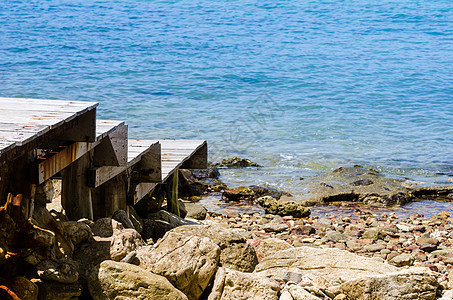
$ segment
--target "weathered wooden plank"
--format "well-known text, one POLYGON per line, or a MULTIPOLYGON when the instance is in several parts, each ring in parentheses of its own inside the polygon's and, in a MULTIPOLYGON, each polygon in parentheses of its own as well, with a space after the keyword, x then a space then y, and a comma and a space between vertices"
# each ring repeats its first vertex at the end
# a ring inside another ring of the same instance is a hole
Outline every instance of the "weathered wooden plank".
POLYGON ((35 138, 36 134, 33 132, 29 132, 9 131, 0 131, 0 141, 11 142, 15 143, 17 147, 18 146, 21 146, 35 138))
POLYGON ((62 170, 67 167, 81 157, 91 150, 95 148, 95 143, 83 142, 77 142, 72 144, 44 161, 38 164, 38 183, 40 184, 62 170))
POLYGON ((11 149, 15 147, 15 143, 10 141, 0 141, 0 155, 7 152, 11 149))
POLYGON ((8 123, 0 123, 0 131, 10 131, 27 132, 31 132, 39 134, 40 133, 44 133, 50 130, 48 126, 44 125, 38 125, 32 124, 26 125, 28 124, 8 123))
POLYGON ((20 111, 25 106, 31 109, 36 110, 43 110, 47 111, 51 110, 50 107, 55 111, 61 111, 74 112, 80 114, 88 110, 90 110, 98 106, 97 102, 72 101, 58 100, 41 99, 19 98, 10 98, 0 97, 0 104, 2 108, 9 109, 14 109, 19 106, 20 111))
MULTIPOLYGON (((98 132, 98 134, 95 142, 91 143, 87 142, 77 142, 69 146, 42 162, 38 164, 38 176, 39 184, 50 178, 76 160, 81 157, 89 151, 95 148, 94 155, 96 157, 96 152, 106 150, 100 146, 103 142, 111 143, 109 138, 111 134, 114 136, 115 144, 120 142, 115 140, 118 137, 124 136, 125 132, 127 138, 127 126, 122 122, 111 122, 109 127, 103 126, 107 134, 106 138, 104 133, 98 132), (117 136, 116 130, 119 132, 117 136), (101 147, 101 150, 96 148, 101 147), (120 124, 117 126, 114 124, 120 124), (101 137, 105 137, 102 140, 101 137)), ((112 160, 111 156, 115 156, 116 163, 124 165, 126 164, 126 153, 118 153, 119 159, 116 155, 118 154, 113 149, 111 154, 110 152, 110 158, 112 160)), ((102 155, 107 159, 109 153, 105 152, 97 155, 102 155)), ((117 148, 116 151, 120 151, 117 148)))
POLYGON ((69 121, 78 116, 74 113, 62 112, 52 112, 32 111, 28 111, 24 110, 20 111, 16 110, 0 110, 0 122, 3 123, 28 124, 37 125, 43 125, 50 126, 50 130, 62 124, 66 121, 69 121))

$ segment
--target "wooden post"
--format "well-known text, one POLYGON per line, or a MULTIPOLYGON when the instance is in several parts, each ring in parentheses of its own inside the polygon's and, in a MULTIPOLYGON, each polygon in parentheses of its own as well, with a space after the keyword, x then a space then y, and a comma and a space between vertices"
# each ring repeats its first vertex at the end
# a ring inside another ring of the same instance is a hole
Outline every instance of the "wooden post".
POLYGON ((178 216, 180 216, 178 197, 178 169, 176 169, 172 175, 168 178, 167 185, 167 206, 170 212, 178 216))
POLYGON ((76 220, 83 218, 93 219, 93 214, 91 190, 87 184, 87 171, 92 165, 93 150, 90 151, 61 171, 62 179, 62 194, 61 199, 62 205, 65 210, 66 214, 70 220, 76 220))
POLYGON ((111 217, 115 211, 121 209, 126 211, 127 207, 126 201, 127 195, 127 176, 126 172, 123 172, 108 181, 100 186, 94 189, 94 194, 92 199, 93 205, 93 213, 94 219, 105 217, 111 217))

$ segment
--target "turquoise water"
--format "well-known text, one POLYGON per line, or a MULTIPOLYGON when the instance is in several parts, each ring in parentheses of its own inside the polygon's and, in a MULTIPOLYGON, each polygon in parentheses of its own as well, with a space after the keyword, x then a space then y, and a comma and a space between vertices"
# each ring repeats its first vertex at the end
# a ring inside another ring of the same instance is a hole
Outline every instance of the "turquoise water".
POLYGON ((203 138, 209 140, 212 161, 238 154, 247 157, 265 166, 260 170, 224 171, 224 179, 231 184, 267 184, 297 192, 299 179, 343 165, 360 164, 370 165, 392 176, 401 176, 431 184, 448 184, 453 175, 453 7, 451 0, 437 1, 233 1, 61 0, 2 0, 0 4, 0 96, 97 101, 101 103, 98 111, 99 117, 127 120, 132 138, 203 138))

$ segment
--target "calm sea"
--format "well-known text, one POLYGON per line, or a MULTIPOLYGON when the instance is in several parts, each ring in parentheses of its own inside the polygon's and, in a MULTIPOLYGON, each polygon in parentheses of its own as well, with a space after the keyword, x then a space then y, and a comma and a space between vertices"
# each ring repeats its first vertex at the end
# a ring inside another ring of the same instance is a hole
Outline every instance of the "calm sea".
POLYGON ((448 184, 453 175, 453 4, 451 0, 401 1, 267 1, 231 1, 59 0, 1 0, 0 5, 0 96, 100 101, 98 115, 103 118, 127 120, 132 138, 192 138, 209 140, 212 161, 235 155, 251 158, 265 167, 257 170, 224 170, 224 179, 231 184, 267 184, 297 192, 300 179, 340 166, 359 164, 372 166, 392 176, 401 176, 431 184, 448 184))

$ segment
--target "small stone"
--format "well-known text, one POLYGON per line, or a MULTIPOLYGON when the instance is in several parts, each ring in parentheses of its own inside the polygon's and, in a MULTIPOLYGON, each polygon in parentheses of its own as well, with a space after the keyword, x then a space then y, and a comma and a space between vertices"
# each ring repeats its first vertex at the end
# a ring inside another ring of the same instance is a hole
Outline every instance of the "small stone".
POLYGON ((262 229, 267 232, 282 232, 288 229, 289 227, 288 225, 284 224, 273 223, 269 223, 262 226, 262 229))
POLYGON ((414 261, 414 257, 410 254, 405 253, 401 254, 392 258, 389 262, 389 263, 398 267, 407 266, 411 266, 413 263, 414 261))
POLYGON ((348 239, 345 235, 335 231, 331 231, 326 234, 326 238, 328 241, 337 242, 346 242, 348 239))

